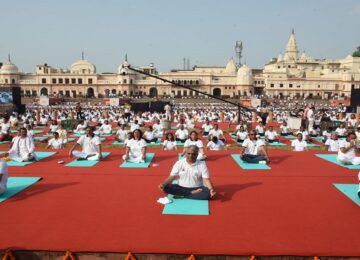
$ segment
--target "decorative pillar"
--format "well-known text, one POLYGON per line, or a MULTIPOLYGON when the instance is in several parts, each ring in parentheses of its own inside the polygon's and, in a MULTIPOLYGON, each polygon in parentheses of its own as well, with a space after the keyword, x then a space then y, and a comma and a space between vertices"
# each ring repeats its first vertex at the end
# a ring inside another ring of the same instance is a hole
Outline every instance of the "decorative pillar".
POLYGON ((257 112, 252 112, 252 122, 257 122, 257 112))

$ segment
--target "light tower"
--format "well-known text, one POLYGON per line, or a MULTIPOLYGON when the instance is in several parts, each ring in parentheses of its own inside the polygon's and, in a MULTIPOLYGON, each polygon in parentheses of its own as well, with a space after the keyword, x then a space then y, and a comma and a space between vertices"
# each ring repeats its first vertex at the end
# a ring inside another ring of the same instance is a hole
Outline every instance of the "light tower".
POLYGON ((235 49, 237 61, 237 64, 236 64, 238 68, 241 66, 241 62, 242 54, 243 46, 242 41, 236 41, 235 49))

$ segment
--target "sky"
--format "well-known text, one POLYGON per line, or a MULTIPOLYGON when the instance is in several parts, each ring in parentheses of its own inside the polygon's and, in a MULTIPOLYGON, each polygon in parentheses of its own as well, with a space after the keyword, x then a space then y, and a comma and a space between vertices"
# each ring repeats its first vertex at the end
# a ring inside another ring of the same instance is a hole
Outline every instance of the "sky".
POLYGON ((243 62, 252 68, 262 68, 271 58, 283 53, 292 29, 294 29, 300 53, 304 51, 314 58, 322 58, 336 59, 343 58, 352 53, 360 43, 360 0, 354 0, 241 0, 80 0, 61 0, 57 1, 41 0, 0 0, 1 27, 0 32, 0 61, 6 62, 9 53, 13 62, 24 72, 35 72, 35 65, 46 63, 53 67, 70 68, 71 64, 80 59, 83 51, 86 59, 95 64, 98 72, 115 72, 127 53, 129 63, 135 66, 147 66, 153 62, 160 72, 183 68, 183 58, 190 59, 190 66, 225 66, 229 59, 235 56, 235 42, 239 40, 243 42, 243 62))

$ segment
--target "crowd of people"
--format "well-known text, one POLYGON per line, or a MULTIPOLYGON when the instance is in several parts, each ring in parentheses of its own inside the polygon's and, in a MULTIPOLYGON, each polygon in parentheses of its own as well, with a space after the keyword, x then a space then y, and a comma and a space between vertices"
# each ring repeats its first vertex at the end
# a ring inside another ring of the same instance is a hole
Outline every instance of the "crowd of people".
MULTIPOLYGON (((10 141, 10 149, 4 155, 5 160, 10 160, 22 162, 36 160, 35 147, 35 128, 42 127, 50 138, 47 145, 47 149, 62 149, 69 141, 68 133, 72 132, 79 137, 69 151, 69 157, 75 157, 79 160, 102 160, 102 148, 100 136, 112 136, 115 141, 126 147, 122 160, 134 163, 144 163, 146 159, 146 150, 149 144, 159 144, 164 151, 182 149, 180 153, 183 158, 175 164, 169 177, 158 187, 163 191, 179 196, 183 196, 196 199, 208 199, 215 195, 215 190, 206 167, 207 150, 219 150, 226 149, 236 142, 240 149, 239 153, 242 160, 248 163, 270 163, 268 145, 281 142, 282 137, 293 137, 291 144, 292 149, 297 152, 306 151, 309 144, 313 142, 323 142, 329 152, 338 152, 337 161, 346 164, 360 165, 360 158, 356 154, 360 141, 360 129, 359 118, 354 114, 345 114, 342 106, 334 107, 322 105, 319 109, 312 105, 308 105, 288 102, 267 107, 258 107, 253 110, 242 109, 240 113, 238 108, 227 104, 209 103, 204 108, 204 104, 198 103, 178 103, 173 106, 171 113, 169 107, 163 112, 134 112, 127 107, 96 105, 60 105, 52 107, 30 106, 24 114, 20 115, 15 114, 3 116, 0 121, 0 142, 10 141), (218 126, 225 123, 228 127, 236 123, 235 131, 229 134, 234 139, 234 143, 224 136, 224 131, 218 126), (301 126, 297 129, 289 129, 287 122, 290 116, 298 116, 301 120, 301 126), (76 120, 77 124, 70 129, 64 129, 63 124, 70 119, 76 120), (322 122, 337 122, 335 129, 331 127, 322 130, 322 122), (165 130, 163 126, 166 121, 173 123, 173 130, 165 130), (11 130, 18 130, 18 134, 12 138, 11 130), (172 183, 175 178, 180 178, 177 184, 172 183)), ((7 174, 6 164, 1 163, 0 168, 1 183, 6 182, 7 174)))

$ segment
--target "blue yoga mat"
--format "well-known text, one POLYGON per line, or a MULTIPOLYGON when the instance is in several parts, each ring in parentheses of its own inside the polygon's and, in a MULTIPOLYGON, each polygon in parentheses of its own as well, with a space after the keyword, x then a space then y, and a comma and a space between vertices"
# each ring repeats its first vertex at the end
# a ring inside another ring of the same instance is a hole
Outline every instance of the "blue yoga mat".
POLYGON ((67 138, 67 141, 70 142, 74 141, 76 138, 67 138))
POLYGON ((179 146, 184 146, 184 143, 178 142, 177 140, 176 145, 179 146))
MULTIPOLYGON (((51 156, 57 153, 55 152, 35 152, 37 160, 38 161, 39 161, 46 158, 51 156)), ((9 166, 25 166, 33 163, 37 161, 22 162, 12 161, 8 161, 7 164, 9 166)))
POLYGON ((23 190, 27 188, 35 183, 41 179, 41 177, 9 177, 8 180, 7 185, 7 189, 4 193, 0 195, 0 202, 2 202, 18 193, 23 190))
POLYGON ((74 134, 71 136, 78 137, 85 135, 85 133, 83 134, 75 133, 77 134, 74 134))
POLYGON ((307 143, 307 147, 313 147, 320 146, 320 145, 312 143, 307 143))
MULTIPOLYGON (((97 164, 99 161, 82 160, 78 160, 76 159, 69 163, 64 166, 73 167, 91 167, 97 164)), ((110 153, 111 152, 102 152, 102 154, 103 158, 107 157, 110 153)))
POLYGON ((120 168, 148 168, 151 162, 155 155, 155 153, 146 153, 146 159, 144 163, 135 163, 127 161, 124 161, 120 166, 120 168))
POLYGON ((40 137, 34 137, 34 141, 36 142, 40 141, 44 141, 44 140, 48 139, 48 137, 42 136, 40 137))
POLYGON ((111 144, 113 145, 124 145, 124 142, 120 142, 116 141, 111 144))
POLYGON ((360 206, 360 199, 358 196, 359 185, 357 184, 334 184, 335 187, 359 206, 360 206))
POLYGON ((169 215, 209 215, 209 201, 207 200, 195 200, 183 198, 174 199, 172 195, 167 196, 174 201, 173 202, 165 205, 162 214, 169 215))
POLYGON ((271 143, 267 143, 271 146, 286 146, 286 144, 279 142, 275 142, 271 143))
POLYGON ((251 163, 244 162, 243 159, 242 161, 239 154, 231 154, 231 156, 240 167, 245 170, 267 170, 271 169, 267 164, 251 163))
POLYGON ((346 165, 341 163, 337 161, 337 154, 316 154, 316 156, 320 158, 330 162, 346 168, 349 169, 360 169, 360 165, 346 165))
POLYGON ((284 138, 291 139, 295 139, 296 137, 292 135, 286 135, 288 136, 283 136, 284 138))

